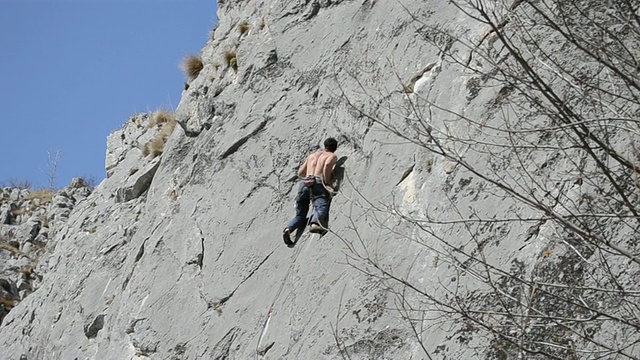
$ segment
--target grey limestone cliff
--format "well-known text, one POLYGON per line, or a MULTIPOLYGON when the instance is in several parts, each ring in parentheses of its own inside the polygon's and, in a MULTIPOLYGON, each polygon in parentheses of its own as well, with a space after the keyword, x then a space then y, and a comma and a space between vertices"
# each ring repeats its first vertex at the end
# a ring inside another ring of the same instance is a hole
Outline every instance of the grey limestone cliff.
POLYGON ((349 0, 261 1, 219 1, 219 24, 200 54, 205 67, 190 81, 175 112, 178 125, 158 157, 144 156, 144 144, 154 136, 146 115, 135 116, 109 138, 106 165, 108 177, 70 212, 68 221, 55 233, 55 246, 41 262, 43 283, 8 314, 0 328, 1 359, 580 359, 640 357, 639 279, 637 150, 639 11, 631 2, 477 2, 349 0), (294 212, 295 170, 329 135, 339 139, 339 190, 331 205, 330 232, 324 236, 304 234, 292 249, 283 245, 281 231, 294 212))
POLYGON ((91 192, 90 186, 82 178, 75 178, 66 188, 56 191, 45 189, 37 190, 6 187, 0 190, 0 325, 7 313, 40 286, 45 269, 38 267, 40 259, 55 248, 56 243, 51 241, 57 231, 63 228, 75 204, 85 199, 91 192))

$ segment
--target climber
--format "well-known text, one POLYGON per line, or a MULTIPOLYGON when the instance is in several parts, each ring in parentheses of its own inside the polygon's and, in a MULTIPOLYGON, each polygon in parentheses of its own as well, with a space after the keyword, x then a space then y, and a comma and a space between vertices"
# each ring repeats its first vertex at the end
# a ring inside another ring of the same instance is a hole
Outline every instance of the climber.
POLYGON ((333 138, 327 138, 324 142, 324 150, 320 150, 310 155, 298 170, 298 175, 300 182, 296 198, 296 215, 283 230, 283 238, 285 243, 289 246, 293 244, 290 237, 291 232, 303 228, 309 207, 309 203, 313 202, 313 212, 310 222, 310 227, 309 231, 312 233, 324 233, 328 230, 321 224, 327 224, 328 220, 330 202, 335 190, 331 186, 333 169, 337 161, 337 157, 334 152, 337 150, 337 141, 333 138))

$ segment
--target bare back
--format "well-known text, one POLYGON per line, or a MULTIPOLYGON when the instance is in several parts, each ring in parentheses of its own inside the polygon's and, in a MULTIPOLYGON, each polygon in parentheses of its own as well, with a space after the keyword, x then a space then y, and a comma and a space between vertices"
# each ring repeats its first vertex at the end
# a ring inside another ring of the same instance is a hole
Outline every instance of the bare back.
POLYGON ((326 151, 318 151, 308 156, 307 160, 301 167, 298 172, 299 177, 317 176, 323 179, 323 180, 326 185, 330 185, 332 181, 332 176, 333 168, 338 157, 332 152, 326 151))

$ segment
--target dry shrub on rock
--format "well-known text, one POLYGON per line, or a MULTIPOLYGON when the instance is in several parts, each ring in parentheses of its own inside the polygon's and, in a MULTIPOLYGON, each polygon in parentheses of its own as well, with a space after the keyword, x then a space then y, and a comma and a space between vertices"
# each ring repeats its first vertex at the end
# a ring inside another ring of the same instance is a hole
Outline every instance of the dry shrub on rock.
POLYGON ((0 251, 4 250, 5 251, 9 252, 11 255, 16 256, 20 254, 19 249, 3 241, 0 241, 0 251))
POLYGON ((265 28, 266 24, 264 20, 265 19, 260 19, 257 24, 257 26, 259 30, 263 30, 265 28))
POLYGON ((162 153, 164 149, 164 145, 166 141, 161 137, 156 137, 148 143, 146 145, 147 153, 153 158, 157 157, 158 156, 162 153))
POLYGON ((29 193, 25 198, 25 200, 34 200, 36 199, 40 201, 40 205, 45 204, 51 202, 54 194, 54 192, 50 190, 46 189, 40 189, 40 190, 32 192, 29 193))
POLYGON ((13 178, 8 180, 8 182, 4 182, 0 184, 0 187, 6 187, 17 188, 21 190, 27 189, 31 189, 32 184, 29 180, 19 179, 18 179, 13 178))
POLYGON ((229 50, 224 52, 223 57, 225 65, 232 68, 236 72, 238 67, 237 60, 237 54, 235 50, 229 50))
POLYGON ((155 137, 146 144, 142 150, 145 157, 149 155, 153 158, 163 153, 165 143, 174 130, 176 125, 176 121, 173 114, 164 110, 160 110, 152 113, 149 123, 149 127, 151 128, 155 126, 160 127, 155 137))
POLYGON ((197 77, 204 66, 202 60, 200 56, 190 54, 184 59, 181 64, 181 69, 187 77, 189 81, 193 80, 197 77))
POLYGON ((147 126, 149 128, 166 123, 171 123, 169 122, 175 121, 173 114, 171 112, 164 110, 157 110, 157 111, 151 114, 150 119, 147 126))
POLYGON ((249 23, 247 21, 243 21, 238 24, 238 31, 239 31, 241 35, 243 35, 247 34, 250 29, 249 23))

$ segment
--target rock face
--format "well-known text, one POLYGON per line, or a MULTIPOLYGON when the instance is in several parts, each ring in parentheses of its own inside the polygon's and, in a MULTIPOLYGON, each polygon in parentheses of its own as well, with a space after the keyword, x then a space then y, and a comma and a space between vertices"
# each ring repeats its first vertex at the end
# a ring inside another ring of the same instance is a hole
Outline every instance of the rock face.
MULTIPOLYGON (((179 124, 158 158, 143 155, 143 144, 154 136, 144 125, 148 115, 135 116, 109 138, 106 163, 108 177, 85 200, 72 202, 69 196, 54 196, 48 219, 69 219, 56 228, 50 255, 39 262, 44 278, 41 287, 9 312, 0 328, 0 342, 6 358, 49 359, 471 359, 638 357, 638 250, 636 141, 639 91, 633 58, 639 55, 638 25, 625 9, 601 2, 581 4, 598 12, 586 21, 565 21, 563 26, 602 25, 580 33, 607 36, 616 56, 609 58, 603 46, 584 56, 592 42, 580 38, 570 41, 551 26, 539 26, 561 14, 569 19, 588 13, 550 3, 550 14, 530 3, 489 4, 484 8, 439 1, 219 1, 219 25, 202 51, 203 69, 188 85, 175 114, 179 124), (340 166, 334 173, 340 189, 331 204, 331 232, 323 237, 304 233, 292 250, 282 243, 281 231, 294 212, 295 170, 328 135, 338 138, 340 166), (605 18, 630 19, 619 27, 605 18)), ((25 222, 20 236, 35 244, 44 227, 35 220, 25 222)), ((0 212, 0 220, 11 222, 6 205, 0 212)))
POLYGON ((40 262, 46 255, 45 247, 52 251, 55 247, 55 243, 50 235, 63 226, 76 203, 85 199, 92 192, 83 179, 77 178, 67 187, 57 192, 46 190, 35 191, 26 189, 6 188, 0 189, 0 266, 0 303, 2 307, 0 311, 0 324, 10 310, 40 286, 42 275, 47 269, 40 262))

